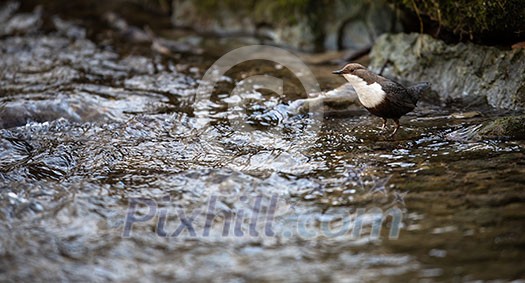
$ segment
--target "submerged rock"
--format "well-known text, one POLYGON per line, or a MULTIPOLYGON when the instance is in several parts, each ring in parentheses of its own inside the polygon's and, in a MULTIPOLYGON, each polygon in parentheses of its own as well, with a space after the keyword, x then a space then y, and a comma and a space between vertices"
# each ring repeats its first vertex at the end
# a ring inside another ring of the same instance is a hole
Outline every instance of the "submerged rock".
POLYGON ((510 116, 499 118, 492 122, 487 125, 480 130, 480 135, 484 137, 493 138, 504 138, 516 140, 525 140, 525 114, 520 116, 510 116))
POLYGON ((427 35, 409 34, 387 34, 378 38, 371 52, 371 70, 378 71, 388 62, 387 66, 384 71, 386 75, 405 78, 411 81, 430 81, 434 90, 438 92, 442 103, 449 104, 459 104, 463 106, 477 106, 487 104, 495 108, 517 110, 525 110, 525 49, 502 50, 492 47, 461 43, 448 46, 445 42, 433 38, 427 35))
POLYGON ((446 134, 444 138, 447 140, 463 142, 472 142, 489 139, 492 140, 525 140, 525 115, 520 115, 516 116, 511 116, 501 117, 489 122, 465 127, 446 134))
POLYGON ((62 94, 57 94, 44 100, 43 96, 26 96, 24 100, 18 100, 6 102, 0 107, 0 129, 9 128, 25 125, 30 122, 40 122, 51 121, 63 118, 77 122, 102 120, 111 118, 111 113, 99 105, 94 98, 86 96, 69 96, 62 94))

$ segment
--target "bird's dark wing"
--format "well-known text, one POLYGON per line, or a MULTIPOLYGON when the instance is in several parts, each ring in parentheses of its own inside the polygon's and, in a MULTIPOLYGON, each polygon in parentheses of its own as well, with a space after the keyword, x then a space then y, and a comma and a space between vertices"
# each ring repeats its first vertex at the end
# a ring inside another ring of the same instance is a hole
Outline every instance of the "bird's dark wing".
POLYGON ((416 102, 418 101, 422 94, 429 90, 431 85, 429 82, 422 82, 413 85, 407 88, 408 93, 411 95, 412 99, 416 102))
POLYGON ((378 82, 387 95, 386 98, 391 104, 407 112, 408 112, 415 108, 417 100, 415 102, 412 97, 404 86, 397 82, 384 78, 378 81, 378 82))

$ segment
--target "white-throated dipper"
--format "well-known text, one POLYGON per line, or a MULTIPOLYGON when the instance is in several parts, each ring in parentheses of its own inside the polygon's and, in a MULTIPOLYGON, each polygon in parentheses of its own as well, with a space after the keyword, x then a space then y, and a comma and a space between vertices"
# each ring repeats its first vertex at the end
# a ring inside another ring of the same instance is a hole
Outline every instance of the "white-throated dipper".
POLYGON ((338 74, 343 76, 354 88, 362 105, 372 114, 383 118, 383 124, 382 129, 384 129, 388 119, 392 119, 395 123, 396 127, 391 136, 396 134, 400 126, 399 121, 400 117, 413 110, 422 93, 430 88, 430 83, 426 82, 419 83, 407 88, 399 83, 376 74, 370 71, 360 64, 354 63, 349 63, 339 70, 333 72, 333 74, 338 74))

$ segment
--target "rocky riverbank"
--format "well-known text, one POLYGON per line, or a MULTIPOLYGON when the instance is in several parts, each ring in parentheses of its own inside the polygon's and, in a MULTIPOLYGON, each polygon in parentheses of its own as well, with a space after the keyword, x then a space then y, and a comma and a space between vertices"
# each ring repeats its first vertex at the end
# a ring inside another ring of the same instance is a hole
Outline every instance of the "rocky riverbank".
POLYGON ((428 81, 432 83, 432 87, 437 93, 443 105, 468 107, 488 105, 494 108, 525 111, 525 55, 525 49, 520 48, 512 49, 502 49, 469 43, 447 44, 428 35, 410 34, 386 34, 378 38, 370 54, 371 60, 370 68, 378 72, 385 66, 384 71, 385 75, 397 78, 403 78, 409 81, 428 81))
POLYGON ((241 35, 258 37, 262 43, 275 44, 304 51, 315 51, 345 49, 359 50, 369 48, 378 36, 386 32, 393 32, 405 30, 398 19, 395 8, 384 0, 374 1, 359 0, 355 1, 331 1, 327 2, 319 1, 275 1, 271 0, 259 1, 204 1, 174 0, 172 21, 176 27, 189 27, 201 33, 213 33, 225 36, 241 35))

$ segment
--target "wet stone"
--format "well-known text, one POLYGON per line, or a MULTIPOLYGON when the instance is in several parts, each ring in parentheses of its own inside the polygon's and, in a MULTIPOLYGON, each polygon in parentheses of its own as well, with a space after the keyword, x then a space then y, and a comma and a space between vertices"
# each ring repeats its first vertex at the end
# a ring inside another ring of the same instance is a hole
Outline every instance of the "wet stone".
POLYGON ((487 137, 508 139, 519 140, 525 140, 525 116, 509 116, 507 117, 499 118, 492 122, 487 124, 484 128, 481 129, 481 135, 487 137))

